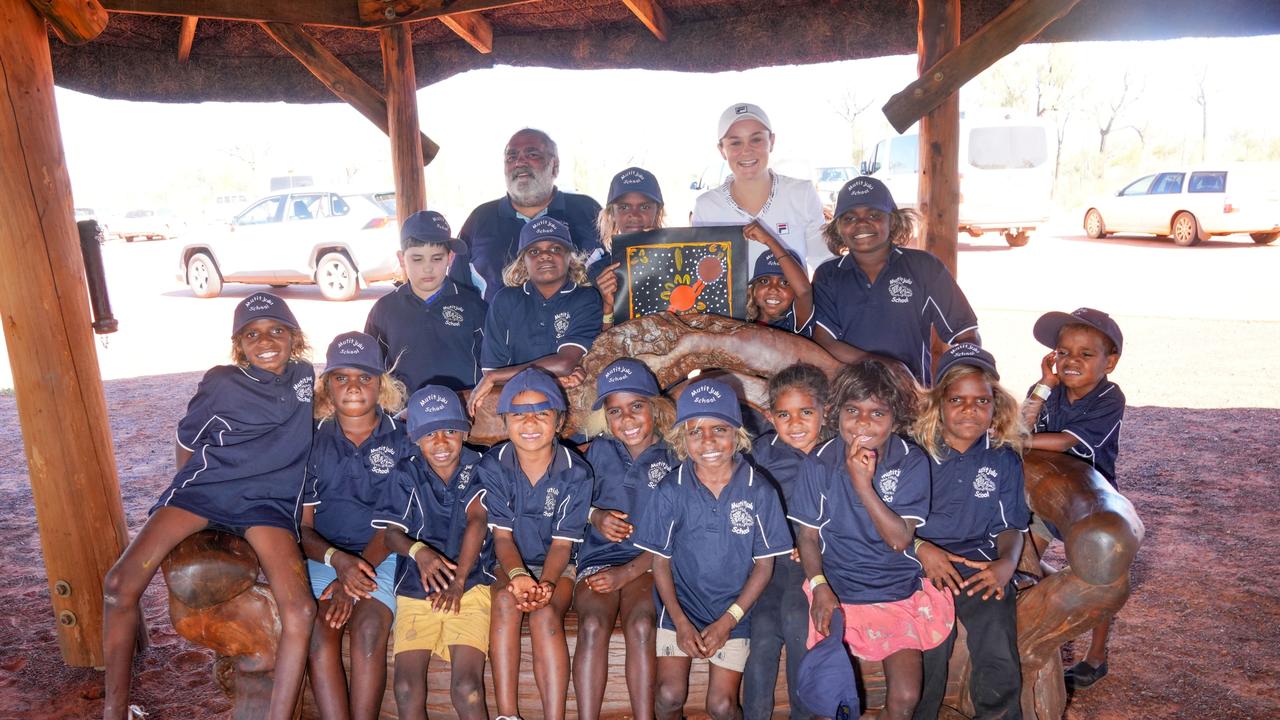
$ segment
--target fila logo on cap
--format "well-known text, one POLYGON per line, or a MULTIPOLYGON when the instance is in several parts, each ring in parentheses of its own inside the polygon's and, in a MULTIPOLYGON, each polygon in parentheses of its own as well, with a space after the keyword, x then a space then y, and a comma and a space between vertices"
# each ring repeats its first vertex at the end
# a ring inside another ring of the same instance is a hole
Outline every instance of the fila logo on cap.
POLYGON ((735 114, 743 114, 749 112, 749 106, 745 104, 741 105, 735 106, 734 110, 735 114))

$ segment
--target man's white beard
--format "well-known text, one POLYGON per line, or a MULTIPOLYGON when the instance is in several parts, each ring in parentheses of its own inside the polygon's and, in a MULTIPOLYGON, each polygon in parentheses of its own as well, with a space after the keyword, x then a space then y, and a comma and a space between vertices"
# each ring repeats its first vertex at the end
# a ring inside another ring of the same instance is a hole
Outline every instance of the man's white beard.
POLYGON ((507 178, 507 191, 514 204, 523 207, 531 207, 546 203, 551 197, 555 182, 555 177, 549 164, 540 174, 535 172, 532 178, 519 178, 514 180, 507 178))

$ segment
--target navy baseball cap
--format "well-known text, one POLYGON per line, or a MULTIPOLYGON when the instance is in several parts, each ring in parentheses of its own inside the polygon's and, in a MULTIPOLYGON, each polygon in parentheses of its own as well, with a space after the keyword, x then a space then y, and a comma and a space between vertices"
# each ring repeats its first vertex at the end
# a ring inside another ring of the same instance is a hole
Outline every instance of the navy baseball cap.
POLYGON ((630 167, 618 173, 612 180, 609 190, 607 204, 612 204, 620 197, 630 192, 638 192, 659 204, 663 204, 662 194, 656 177, 648 171, 638 167, 630 167))
POLYGON ((523 252, 529 245, 546 240, 557 241, 572 250, 577 249, 572 239, 568 225, 561 221, 550 217, 545 216, 527 222, 520 232, 519 239, 518 252, 523 252))
POLYGON ((732 387, 721 381, 713 379, 695 380, 685 387, 678 398, 676 423, 681 423, 694 418, 709 417, 726 421, 737 427, 743 426, 738 396, 732 387))
POLYGON ((242 300, 237 306, 233 318, 233 336, 247 325, 257 320, 265 318, 276 320, 293 329, 299 329, 299 325, 295 317, 283 299, 269 292, 257 292, 242 300))
POLYGON ((566 410, 566 405, 557 380, 545 371, 535 367, 529 367, 519 373, 504 385, 499 397, 497 413, 502 414, 517 412, 535 412, 547 409, 552 409, 563 412, 566 410), (514 398, 524 391, 533 391, 541 394, 547 399, 542 402, 530 404, 514 404, 514 398))
POLYGON ((644 363, 632 358, 622 358, 612 363, 598 376, 596 384, 597 398, 592 406, 592 410, 598 410, 603 406, 607 395, 617 392, 627 392, 649 397, 659 396, 660 391, 652 373, 644 363))
POLYGON ((1036 340, 1050 348, 1056 348, 1059 334, 1063 327, 1072 324, 1081 324, 1094 328, 1108 338, 1115 346, 1117 355, 1122 353, 1123 335, 1117 323, 1106 312, 1086 307, 1081 307, 1071 313, 1053 312, 1047 313, 1038 319, 1033 328, 1033 334, 1036 340))
POLYGON ((326 354, 326 372, 338 368, 349 368, 366 372, 378 377, 385 372, 381 347, 376 339, 362 332, 354 331, 337 335, 329 345, 326 354))
POLYGON ((844 645, 844 622, 843 611, 837 607, 831 616, 829 634, 808 651, 798 665, 795 692, 796 696, 805 709, 816 716, 832 718, 836 717, 842 705, 848 706, 848 717, 857 718, 861 714, 853 665, 844 645))
POLYGON ((991 353, 973 343, 963 342, 952 346, 940 357, 935 378, 940 378, 952 367, 956 365, 969 365, 990 371, 995 379, 999 381, 999 376, 994 358, 991 353))
POLYGON ((410 438, 415 442, 428 435, 439 430, 453 430, 469 432, 472 427, 466 416, 462 404, 454 391, 441 385, 426 385, 414 393, 410 398, 407 410, 407 427, 410 438))
POLYGON ((724 138, 734 124, 742 120, 753 119, 761 123, 768 132, 772 133, 771 122, 763 109, 757 105, 748 103, 735 103, 722 112, 718 125, 718 131, 717 142, 724 138))
MULTIPOLYGON (((783 271, 779 262, 771 250, 766 250, 757 259, 755 263, 751 280, 751 282, 762 276, 775 275, 780 276, 784 275, 783 271)), ((800 266, 802 270, 805 268, 804 262, 796 252, 788 248, 787 252, 800 266)))
POLYGON ((465 243, 458 239, 454 238, 449 224, 442 214, 435 211, 426 210, 416 212, 409 216, 401 226, 400 235, 401 248, 406 248, 414 244, 438 244, 443 245, 456 252, 465 249, 465 243))
POLYGON ((888 213, 895 212, 898 208, 888 188, 882 181, 870 176, 860 176, 846 183, 838 193, 833 217, 838 218, 852 208, 861 206, 870 207, 888 213))

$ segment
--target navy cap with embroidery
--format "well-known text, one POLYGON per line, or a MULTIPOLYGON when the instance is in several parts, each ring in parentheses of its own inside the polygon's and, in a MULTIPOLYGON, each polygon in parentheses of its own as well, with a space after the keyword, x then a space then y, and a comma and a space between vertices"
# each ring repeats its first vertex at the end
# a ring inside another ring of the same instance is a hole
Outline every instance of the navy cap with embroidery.
POLYGON ((265 292, 259 292, 251 295, 243 300, 238 304, 234 313, 233 324, 233 336, 249 324, 257 320, 266 318, 276 320, 293 329, 299 329, 299 325, 294 315, 283 299, 271 293, 265 292))
POLYGON ((956 365, 969 365, 990 371, 995 379, 1000 380, 993 355, 981 347, 973 343, 964 342, 951 346, 939 359, 936 377, 941 379, 949 369, 956 365))
POLYGON ((732 387, 721 381, 713 379, 706 379, 696 381, 687 385, 678 398, 676 423, 681 423, 694 418, 707 417, 723 420, 737 427, 743 426, 738 396, 732 387))
POLYGON ((1060 332, 1063 327, 1072 324, 1082 324, 1093 328, 1109 339, 1115 345, 1116 353, 1121 355, 1123 344, 1123 335, 1118 325, 1108 313, 1087 307, 1081 307, 1071 313, 1053 312, 1047 313, 1039 318, 1033 327, 1033 334, 1036 340, 1050 348, 1056 348, 1060 332))
POLYGON ((520 231, 518 248, 518 252, 522 252, 529 246, 535 243, 547 240, 559 242, 572 250, 576 250, 568 225, 561 221, 547 216, 528 221, 520 231))
POLYGON ((632 358, 622 358, 612 363, 598 376, 596 384, 597 398, 592 406, 592 410, 598 410, 603 406, 607 395, 618 392, 627 392, 648 397, 654 397, 660 394, 656 379, 646 365, 640 361, 632 358))
POLYGON ((529 367, 517 374, 503 386, 498 403, 498 414, 518 412, 535 412, 547 409, 553 409, 562 412, 566 410, 566 405, 557 380, 545 371, 535 367, 529 367), (529 404, 514 404, 514 398, 525 391, 532 391, 543 395, 546 399, 541 402, 529 404))
MULTIPOLYGON (((757 259, 754 266, 751 282, 763 276, 775 275, 780 276, 784 275, 783 271, 779 262, 771 250, 765 250, 757 259)), ((794 250, 787 248, 787 252, 800 266, 803 270, 805 267, 804 262, 794 250)))
POLYGON ((622 196, 631 192, 637 192, 660 204, 664 202, 658 182, 655 176, 648 171, 638 167, 630 167, 618 173, 612 180, 609 190, 607 204, 612 204, 622 196))
POLYGON ((844 705, 848 710, 846 717, 857 718, 861 714, 852 662, 844 645, 844 613, 839 607, 830 616, 829 634, 808 651, 799 663, 794 693, 804 708, 816 716, 836 718, 844 705))
POLYGON ((753 119, 761 123, 768 132, 772 133, 771 122, 763 109, 757 105, 749 103, 735 103, 722 112, 718 125, 718 132, 717 141, 723 139, 733 125, 742 120, 753 119))
POLYGON ((438 212, 429 210, 414 212, 406 219, 401 227, 400 234, 401 248, 406 249, 416 244, 438 244, 443 245, 456 252, 465 249, 465 243, 454 237, 450 226, 444 216, 438 212))
POLYGON ((409 436, 414 442, 439 430, 453 430, 469 432, 472 426, 467 418, 462 404, 454 391, 441 385, 426 385, 414 393, 410 398, 407 409, 407 428, 409 436))
POLYGON ((382 374, 385 370, 381 348, 377 340, 371 336, 359 331, 352 331, 338 335, 329 345, 326 354, 326 372, 339 368, 348 368, 363 371, 377 376, 382 374))
POLYGON ((833 216, 838 218, 851 209, 857 207, 870 207, 888 213, 895 212, 898 208, 887 186, 881 181, 873 177, 865 176, 860 176, 846 183, 838 193, 833 216))

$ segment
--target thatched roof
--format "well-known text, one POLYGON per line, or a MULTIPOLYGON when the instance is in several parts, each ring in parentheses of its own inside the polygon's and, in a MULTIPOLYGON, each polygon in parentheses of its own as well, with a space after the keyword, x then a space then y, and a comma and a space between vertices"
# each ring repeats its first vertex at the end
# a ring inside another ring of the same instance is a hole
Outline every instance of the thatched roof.
MULTIPOLYGON (((435 19, 412 24, 418 83, 424 86, 464 71, 498 64, 582 69, 637 68, 694 71, 742 70, 761 66, 810 63, 911 53, 916 49, 916 3, 910 0, 658 0, 670 21, 670 40, 659 42, 619 0, 545 0, 484 11, 493 29, 493 52, 482 55, 435 19)), ((56 82, 61 86, 103 97, 172 102, 216 100, 330 102, 335 96, 252 22, 202 19, 197 27, 189 61, 180 65, 176 54, 180 17, 112 12, 107 30, 90 44, 72 48, 51 37, 56 82)), ((1280 33, 1280 2, 1268 0, 1083 0, 1071 13, 1045 30, 1040 41, 1160 39, 1189 36, 1238 36, 1280 33)), ((381 86, 381 58, 377 31, 313 26, 308 31, 375 86, 381 86)), ((1009 0, 963 0, 963 32, 966 37, 1009 5, 1009 0)), ((186 7, 188 0, 168 0, 167 7, 186 7)), ((129 4, 103 0, 108 9, 129 4)))

